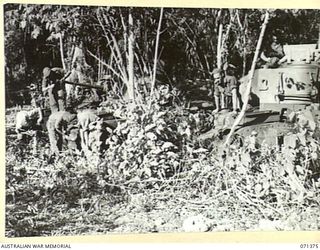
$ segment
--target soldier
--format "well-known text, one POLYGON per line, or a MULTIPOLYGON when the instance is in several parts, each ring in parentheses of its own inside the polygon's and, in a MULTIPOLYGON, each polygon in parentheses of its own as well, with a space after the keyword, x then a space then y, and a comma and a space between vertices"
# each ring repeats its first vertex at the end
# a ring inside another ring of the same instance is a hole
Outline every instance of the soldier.
POLYGON ((51 114, 47 122, 47 128, 49 136, 50 145, 51 151, 54 154, 59 154, 59 153, 62 149, 63 141, 65 133, 67 133, 68 129, 76 124, 77 120, 76 121, 77 115, 72 113, 71 113, 67 111, 58 111, 56 112, 51 114))
POLYGON ((46 66, 43 70, 42 91, 44 95, 44 96, 48 96, 50 108, 52 113, 58 111, 64 111, 66 107, 65 94, 65 85, 62 80, 64 78, 68 77, 68 75, 65 76, 65 71, 61 68, 53 68, 51 69, 47 67, 46 66))
POLYGON ((213 73, 214 83, 214 98, 216 109, 212 112, 217 112, 222 109, 225 108, 225 101, 224 103, 225 95, 225 89, 223 80, 222 75, 222 71, 218 68, 217 68, 213 70, 212 75, 213 73))
POLYGON ((281 63, 285 62, 287 59, 285 55, 283 50, 283 46, 280 43, 277 36, 275 35, 273 35, 271 44, 265 46, 260 56, 260 57, 265 63, 265 68, 274 68, 278 67, 281 63))
POLYGON ((225 88, 226 88, 225 92, 227 100, 226 99, 228 107, 231 102, 231 105, 233 112, 237 112, 238 104, 238 94, 237 96, 238 88, 238 81, 236 77, 235 76, 235 71, 234 73, 235 66, 231 64, 225 64, 224 69, 226 73, 225 77, 224 78, 225 88))
POLYGON ((36 131, 40 129, 40 125, 43 119, 42 110, 41 112, 40 106, 29 111, 19 111, 16 116, 16 125, 15 130, 18 136, 18 140, 23 138, 23 134, 28 134, 28 131, 36 131))
POLYGON ((22 140, 23 139, 23 135, 30 135, 32 138, 32 143, 33 153, 36 154, 38 141, 39 134, 39 130, 41 130, 41 123, 43 119, 43 117, 42 112, 40 107, 37 107, 29 111, 19 111, 16 116, 16 125, 15 130, 17 134, 17 138, 18 140, 22 140))
MULTIPOLYGON (((66 105, 69 106, 73 106, 77 104, 77 103, 79 88, 78 86, 75 86, 71 84, 67 84, 65 85, 66 95, 66 105)), ((79 77, 78 72, 75 67, 74 65, 68 77, 66 77, 66 81, 77 83, 79 82, 79 77)))
POLYGON ((79 128, 77 124, 73 125, 69 125, 65 134, 65 138, 67 141, 67 147, 70 152, 80 155, 81 149, 81 144, 79 132, 79 128))
POLYGON ((82 148, 86 153, 89 149, 89 125, 93 122, 97 121, 99 118, 94 112, 93 110, 87 109, 82 111, 77 114, 78 122, 80 131, 81 145, 82 148))

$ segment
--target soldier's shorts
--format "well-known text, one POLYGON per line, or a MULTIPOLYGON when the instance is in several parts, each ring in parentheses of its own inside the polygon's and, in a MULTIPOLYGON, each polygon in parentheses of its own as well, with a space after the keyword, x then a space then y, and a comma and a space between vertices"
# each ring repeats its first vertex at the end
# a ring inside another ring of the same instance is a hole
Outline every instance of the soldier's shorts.
POLYGON ((238 82, 236 78, 237 77, 227 75, 226 77, 225 75, 224 81, 226 88, 226 92, 231 95, 232 90, 238 87, 238 82))
POLYGON ((219 96, 221 94, 225 94, 225 88, 219 85, 215 85, 214 90, 214 94, 215 96, 219 96))

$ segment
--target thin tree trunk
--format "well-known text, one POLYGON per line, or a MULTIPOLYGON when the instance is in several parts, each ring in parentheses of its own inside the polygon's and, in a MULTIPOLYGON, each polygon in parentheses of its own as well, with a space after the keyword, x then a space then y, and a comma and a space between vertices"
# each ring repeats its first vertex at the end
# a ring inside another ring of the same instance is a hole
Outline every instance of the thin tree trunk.
POLYGON ((133 49, 134 45, 133 23, 133 20, 131 12, 129 14, 129 30, 128 49, 128 93, 129 97, 131 100, 135 100, 135 95, 134 76, 134 53, 133 49))
POLYGON ((217 68, 221 69, 219 68, 221 68, 221 49, 222 35, 223 27, 221 23, 219 26, 218 40, 217 49, 217 68))
POLYGON ((156 39, 155 52, 153 68, 153 74, 151 87, 150 100, 150 105, 151 105, 154 94, 155 83, 156 79, 156 72, 158 57, 159 38, 160 36, 161 25, 163 14, 163 8, 161 8, 160 13, 159 21, 157 31, 156 39))
POLYGON ((222 37, 220 47, 220 66, 227 62, 227 57, 225 55, 227 54, 228 50, 227 46, 225 46, 226 44, 226 42, 229 38, 231 28, 233 23, 236 16, 232 10, 229 11, 230 15, 230 19, 229 24, 228 24, 224 35, 222 35, 222 37), (224 47, 227 50, 223 51, 224 47), (224 57, 221 56, 224 55, 224 57))
POLYGON ((100 50, 98 47, 98 58, 99 56, 98 65, 98 80, 100 80, 102 75, 102 69, 101 65, 102 67, 101 63, 101 59, 100 50))
POLYGON ((318 24, 318 46, 317 46, 319 50, 320 48, 320 24, 318 24))
POLYGON ((60 52, 62 65, 64 70, 66 71, 65 58, 64 58, 63 43, 63 39, 62 34, 60 31, 59 38, 60 52))
MULTIPOLYGON (((68 59, 70 58, 72 59, 74 54, 75 47, 74 43, 75 45, 76 37, 74 36, 73 35, 70 39, 69 44, 73 44, 72 45, 71 47, 68 47, 67 53, 67 57, 68 59)), ((68 60, 67 59, 66 66, 67 70, 72 70, 73 66, 72 64, 72 60, 68 60)))
POLYGON ((254 57, 249 75, 249 82, 246 89, 245 93, 245 97, 244 99, 242 108, 240 113, 233 124, 224 144, 225 146, 230 144, 229 143, 230 139, 239 123, 242 119, 245 113, 247 106, 251 89, 254 72, 260 49, 263 38, 265 31, 269 18, 269 14, 267 11, 265 17, 262 27, 257 45, 255 52, 254 57))
POLYGON ((242 77, 246 76, 245 75, 246 69, 246 63, 247 59, 246 58, 247 54, 246 49, 246 38, 244 33, 244 39, 243 44, 244 42, 243 57, 243 64, 242 77))
POLYGON ((242 77, 244 77, 245 76, 247 60, 246 55, 247 57, 247 51, 246 46, 247 41, 246 37, 247 31, 247 27, 246 23, 247 17, 247 13, 245 13, 243 26, 241 23, 239 14, 239 10, 237 10, 236 13, 236 15, 239 27, 241 31, 241 35, 243 39, 242 38, 243 54, 243 60, 242 73, 242 77))
MULTIPOLYGON (((128 28, 126 24, 125 23, 124 18, 120 9, 121 24, 122 22, 123 30, 123 45, 124 43, 123 47, 125 48, 125 54, 127 59, 129 59, 128 51, 127 48, 129 48, 129 43, 128 45, 129 41, 127 40, 131 38, 128 38, 128 28)), ((130 11, 129 18, 130 19, 130 14, 132 18, 132 15, 130 11)), ((129 28, 129 32, 131 32, 131 27, 130 27, 129 28)), ((130 21, 129 19, 129 26, 130 26, 130 21)))

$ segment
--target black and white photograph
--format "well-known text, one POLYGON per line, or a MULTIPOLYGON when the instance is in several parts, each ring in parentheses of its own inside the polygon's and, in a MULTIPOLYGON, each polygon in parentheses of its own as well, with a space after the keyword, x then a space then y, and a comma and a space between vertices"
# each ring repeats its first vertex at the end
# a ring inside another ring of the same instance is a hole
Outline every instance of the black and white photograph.
POLYGON ((44 4, 3 4, 4 30, 5 152, 5 238, 30 237, 139 234, 225 232, 320 231, 320 9, 293 9, 150 7, 44 4))

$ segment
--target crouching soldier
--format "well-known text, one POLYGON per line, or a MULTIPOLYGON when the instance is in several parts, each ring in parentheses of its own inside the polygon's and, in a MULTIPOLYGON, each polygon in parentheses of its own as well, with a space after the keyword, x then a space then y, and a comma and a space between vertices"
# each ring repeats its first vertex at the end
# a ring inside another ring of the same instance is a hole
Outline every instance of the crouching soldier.
POLYGON ((77 124, 71 124, 73 125, 69 125, 65 134, 66 143, 67 149, 71 154, 74 153, 80 155, 81 153, 81 142, 80 137, 79 128, 77 124))
POLYGON ((80 130, 81 146, 86 155, 90 149, 89 140, 89 125, 94 122, 98 120, 99 118, 95 113, 94 111, 90 109, 85 109, 87 110, 80 111, 77 116, 79 128, 80 130))
POLYGON ((112 133, 114 128, 109 124, 101 119, 98 119, 98 120, 90 124, 89 127, 90 132, 89 137, 89 146, 91 149, 93 153, 94 151, 97 155, 101 156, 103 153, 107 148, 106 140, 107 140, 112 133))
POLYGON ((68 129, 77 123, 76 116, 77 118, 76 114, 71 113, 67 111, 57 111, 59 112, 52 113, 49 117, 47 124, 47 128, 49 136, 50 145, 51 153, 57 155, 62 151, 63 141, 65 138, 65 134, 69 135, 68 134, 68 129))
POLYGON ((42 112, 40 106, 29 111, 19 111, 16 116, 16 123, 15 130, 17 134, 17 138, 18 140, 22 140, 23 139, 23 135, 28 135, 32 136, 33 140, 33 151, 35 154, 37 147, 38 135, 39 130, 41 130, 41 123, 43 119, 43 117, 42 112))

